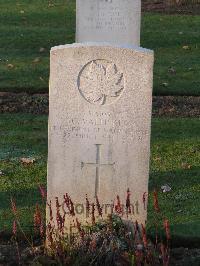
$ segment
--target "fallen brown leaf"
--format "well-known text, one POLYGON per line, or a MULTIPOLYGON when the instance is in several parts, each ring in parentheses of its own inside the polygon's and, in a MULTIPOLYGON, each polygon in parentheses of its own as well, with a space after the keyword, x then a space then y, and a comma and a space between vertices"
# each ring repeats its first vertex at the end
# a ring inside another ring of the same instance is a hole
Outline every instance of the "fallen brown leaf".
POLYGON ((169 86, 168 85, 168 84, 169 83, 165 82, 161 84, 165 87, 169 86))
POLYGON ((191 169, 192 166, 190 164, 186 163, 182 163, 181 165, 183 169, 191 169))
POLYGON ((161 161, 161 158, 160 157, 156 157, 155 156, 154 161, 161 161))
POLYGON ((181 47, 186 50, 189 50, 190 48, 190 47, 186 45, 186 46, 181 47))
POLYGON ((30 165, 28 164, 33 164, 35 162, 35 158, 20 158, 21 163, 23 164, 30 165))
POLYGON ((167 184, 164 185, 163 186, 162 184, 161 189, 163 193, 170 192, 171 191, 171 187, 167 184))
POLYGON ((45 51, 46 49, 42 47, 39 49, 39 53, 40 51, 41 53, 45 51))
POLYGON ((15 67, 14 66, 13 64, 8 64, 7 67, 11 69, 15 67))
POLYGON ((40 58, 38 57, 34 59, 33 62, 34 63, 39 63, 40 62, 40 58))
POLYGON ((168 69, 168 72, 172 74, 176 74, 176 72, 175 68, 171 67, 168 69))

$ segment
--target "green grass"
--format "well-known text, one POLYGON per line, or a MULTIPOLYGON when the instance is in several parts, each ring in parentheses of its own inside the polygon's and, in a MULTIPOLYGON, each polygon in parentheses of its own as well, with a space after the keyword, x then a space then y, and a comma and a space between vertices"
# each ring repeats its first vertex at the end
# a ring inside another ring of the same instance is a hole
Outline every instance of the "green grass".
POLYGON ((10 209, 10 198, 13 197, 16 199, 19 209, 23 227, 29 231, 31 230, 30 225, 33 225, 33 206, 35 206, 36 202, 41 202, 41 200, 38 189, 38 184, 46 184, 46 178, 47 174, 46 171, 47 149, 47 116, 17 115, 1 115, 0 122, 0 170, 3 170, 4 175, 0 177, 0 231, 5 231, 5 233, 9 232, 12 222, 12 217, 10 209), (23 157, 31 157, 36 159, 36 163, 28 166, 23 166, 19 160, 23 157))
MULTIPOLYGON (((44 0, 21 0, 17 1, 11 0, 0 0, 0 85, 0 91, 15 91, 17 92, 26 91, 31 93, 36 92, 48 92, 49 64, 49 51, 51 47, 56 45, 74 42, 75 30, 75 0, 54 0, 50 1, 44 0), (39 52, 41 47, 45 48, 45 52, 39 52), (37 63, 33 63, 36 58, 41 60, 37 63), (9 69, 8 64, 13 65, 9 69)), ((164 15, 147 13, 143 15, 142 22, 141 43, 143 47, 150 48, 155 50, 154 94, 171 95, 200 95, 200 89, 200 17, 187 15, 164 15), (176 70, 176 74, 171 74, 168 70, 172 67, 176 70), (189 46, 188 50, 183 49, 182 46, 189 46)))
MULTIPOLYGON (((150 191, 157 187, 160 190, 161 185, 169 184, 172 189, 170 193, 166 193, 159 192, 159 198, 160 206, 164 215, 169 218, 172 227, 173 239, 174 243, 179 239, 184 239, 192 241, 200 238, 200 214, 198 204, 200 200, 200 187, 199 183, 200 163, 200 124, 198 119, 194 118, 190 119, 182 118, 170 119, 159 118, 153 119, 152 126, 151 170, 150 179, 150 191)), ((30 231, 30 226, 32 222, 33 207, 36 202, 41 202, 37 184, 46 184, 47 133, 47 116, 21 115, 18 114, 14 115, 6 114, 0 116, 0 168, 5 174, 0 177, 0 230, 10 230, 12 222, 12 216, 9 205, 10 197, 15 196, 24 228, 30 231), (32 157, 36 158, 35 164, 27 166, 20 164, 20 157, 32 157)), ((151 227, 154 221, 153 208, 151 199, 149 207, 149 226, 151 227)))
POLYGON ((154 88, 154 94, 159 95, 200 95, 200 58, 196 59, 200 53, 200 16, 174 15, 144 14, 143 18, 142 29, 142 46, 155 50, 154 88), (169 71, 171 67, 177 72, 174 74, 169 71), (182 49, 185 45, 189 49, 182 49))
MULTIPOLYGON (((159 192, 159 201, 163 216, 169 218, 170 221, 174 244, 188 245, 188 243, 199 244, 200 236, 200 215, 198 203, 200 202, 200 185, 199 181, 200 175, 200 138, 199 134, 200 130, 200 123, 199 119, 186 119, 181 118, 167 119, 153 119, 152 130, 151 170, 149 187, 151 192, 154 188, 160 189, 161 186, 167 184, 173 189, 168 193, 159 192)), ((156 218, 151 210, 149 213, 150 226, 156 218)), ((150 202, 150 210, 153 209, 152 199, 150 202)))

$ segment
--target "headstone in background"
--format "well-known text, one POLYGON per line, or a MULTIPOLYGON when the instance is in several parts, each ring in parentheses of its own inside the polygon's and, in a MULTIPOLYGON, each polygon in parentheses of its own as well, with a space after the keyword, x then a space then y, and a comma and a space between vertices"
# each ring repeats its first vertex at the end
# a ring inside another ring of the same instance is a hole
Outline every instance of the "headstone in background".
POLYGON ((108 42, 116 44, 131 45, 140 46, 140 35, 141 13, 141 0, 77 0, 76 27, 76 42, 108 42))
POLYGON ((82 221, 86 218, 85 199, 86 193, 90 202, 95 202, 96 196, 103 205, 103 214, 108 215, 109 210, 106 206, 112 205, 118 194, 122 202, 126 204, 127 188, 131 193, 131 203, 138 208, 133 211, 132 219, 143 223, 146 219, 147 211, 143 208, 142 197, 144 193, 148 191, 151 116, 153 65, 153 52, 142 48, 134 49, 129 49, 117 46, 105 45, 97 43, 91 44, 81 44, 65 45, 52 48, 51 53, 50 92, 49 133, 48 180, 48 200, 55 201, 55 196, 62 200, 64 193, 69 193, 76 206, 75 210, 82 221))

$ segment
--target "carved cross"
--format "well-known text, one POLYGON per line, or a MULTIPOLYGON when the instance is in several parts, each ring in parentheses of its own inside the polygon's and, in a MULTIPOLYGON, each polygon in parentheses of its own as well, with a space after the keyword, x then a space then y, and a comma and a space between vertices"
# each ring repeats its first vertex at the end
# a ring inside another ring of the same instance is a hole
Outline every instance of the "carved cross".
POLYGON ((86 163, 82 162, 81 164, 81 168, 82 168, 87 165, 90 166, 95 166, 96 170, 95 183, 95 197, 97 197, 98 191, 99 193, 100 177, 100 168, 104 166, 109 166, 114 167, 112 166, 116 163, 108 164, 102 164, 101 161, 101 144, 95 144, 96 148, 96 162, 94 163, 86 163))

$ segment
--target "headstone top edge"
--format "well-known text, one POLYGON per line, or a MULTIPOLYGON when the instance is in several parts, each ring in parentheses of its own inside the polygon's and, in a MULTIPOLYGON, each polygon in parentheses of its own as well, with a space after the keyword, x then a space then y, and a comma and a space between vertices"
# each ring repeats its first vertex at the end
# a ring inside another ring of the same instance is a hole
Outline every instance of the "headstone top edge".
POLYGON ((66 49, 71 48, 91 47, 111 47, 115 48, 128 49, 143 53, 150 54, 154 55, 154 51, 146 48, 136 46, 128 45, 120 45, 112 43, 102 42, 85 42, 83 43, 76 43, 61 45, 52 47, 50 51, 52 52, 58 50, 66 49))

